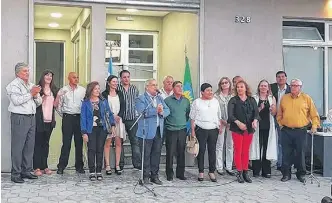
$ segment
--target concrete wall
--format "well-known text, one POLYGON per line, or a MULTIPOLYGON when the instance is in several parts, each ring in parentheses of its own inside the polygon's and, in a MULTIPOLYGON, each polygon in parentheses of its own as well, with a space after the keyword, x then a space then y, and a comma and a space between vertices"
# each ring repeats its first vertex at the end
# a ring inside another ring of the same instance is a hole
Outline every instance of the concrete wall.
POLYGON ((64 41, 65 43, 65 63, 64 80, 64 84, 68 83, 67 82, 67 76, 69 72, 73 71, 73 45, 71 41, 70 31, 68 30, 45 29, 34 29, 34 39, 37 40, 41 40, 60 41, 64 41))
MULTIPOLYGON (((159 76, 159 81, 162 82, 164 76, 168 75, 172 75, 175 80, 183 81, 184 77, 185 63, 185 45, 187 48, 187 57, 188 57, 191 69, 191 74, 193 86, 194 87, 198 86, 198 59, 199 31, 198 15, 189 13, 170 13, 163 18, 162 27, 162 32, 160 37, 161 43, 161 64, 158 76, 159 76)), ((196 91, 197 87, 193 90, 196 91)))
POLYGON ((21 61, 26 62, 28 61, 28 0, 2 0, 1 3, 1 74, 1 142, 1 172, 9 172, 11 168, 10 149, 11 138, 10 131, 10 115, 7 109, 9 104, 9 101, 6 94, 5 88, 8 83, 15 78, 14 67, 16 63, 21 61))
POLYGON ((274 82, 275 80, 275 72, 283 68, 282 53, 282 23, 283 17, 324 18, 331 17, 331 9, 329 9, 326 0, 237 0, 204 0, 204 41, 203 70, 203 82, 210 82, 216 90, 218 80, 223 76, 227 76, 232 77, 236 75, 240 75, 244 77, 254 89, 261 78, 264 78, 274 82), (235 15, 251 16, 252 22, 248 24, 234 23, 235 15))

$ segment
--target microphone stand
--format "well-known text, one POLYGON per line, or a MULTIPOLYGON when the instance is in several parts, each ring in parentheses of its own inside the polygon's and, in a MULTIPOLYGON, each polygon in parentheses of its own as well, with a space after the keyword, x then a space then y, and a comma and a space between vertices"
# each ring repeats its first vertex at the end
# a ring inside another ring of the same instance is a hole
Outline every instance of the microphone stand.
POLYGON ((313 171, 313 158, 314 154, 313 149, 314 151, 313 147, 314 143, 314 138, 315 134, 314 133, 310 133, 311 135, 311 163, 310 174, 308 178, 310 180, 311 184, 313 184, 313 180, 315 180, 317 182, 318 186, 319 188, 320 186, 320 181, 314 176, 313 171))
MULTIPOLYGON (((138 117, 130 128, 129 130, 133 130, 132 129, 137 123, 139 121, 142 116, 143 118, 143 135, 142 146, 141 163, 141 174, 136 185, 138 184, 144 187, 156 197, 157 195, 156 193, 145 185, 143 180, 144 168, 144 163, 145 145, 145 141, 146 137, 145 126, 146 126, 145 121, 145 117, 144 117, 148 108, 152 105, 153 101, 152 98, 149 104, 148 104, 138 117)), ((156 94, 155 98, 157 96, 156 94)))

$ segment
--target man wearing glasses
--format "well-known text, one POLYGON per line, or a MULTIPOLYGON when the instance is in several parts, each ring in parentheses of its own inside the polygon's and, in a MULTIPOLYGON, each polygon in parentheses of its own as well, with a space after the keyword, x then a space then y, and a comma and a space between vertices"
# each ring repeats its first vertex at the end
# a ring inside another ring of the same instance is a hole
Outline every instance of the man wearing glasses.
POLYGON ((283 183, 291 179, 290 169, 292 162, 292 155, 296 150, 295 158, 297 171, 296 175, 298 180, 304 184, 305 180, 304 176, 306 171, 305 166, 305 151, 304 149, 308 126, 312 125, 311 132, 312 134, 316 132, 320 122, 318 113, 313 101, 311 97, 305 93, 301 92, 302 85, 302 81, 298 79, 293 79, 290 86, 291 88, 291 93, 283 96, 280 102, 280 107, 278 108, 277 119, 279 125, 281 130, 282 138, 282 172, 283 176, 281 180, 283 183))

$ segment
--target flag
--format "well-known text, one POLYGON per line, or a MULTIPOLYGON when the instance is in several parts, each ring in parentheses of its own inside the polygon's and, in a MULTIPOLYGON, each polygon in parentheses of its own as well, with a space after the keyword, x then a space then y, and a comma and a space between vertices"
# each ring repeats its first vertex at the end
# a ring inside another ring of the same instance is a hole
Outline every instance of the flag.
MULTIPOLYGON (((193 90, 192 85, 190 69, 189 60, 187 56, 185 56, 185 69, 183 85, 183 96, 187 98, 190 102, 190 104, 191 104, 194 98, 193 90)), ((187 133, 189 132, 191 127, 190 126, 190 121, 188 121, 187 126, 187 133)))
POLYGON ((112 56, 110 56, 108 67, 108 73, 109 75, 113 75, 113 71, 112 62, 112 56))

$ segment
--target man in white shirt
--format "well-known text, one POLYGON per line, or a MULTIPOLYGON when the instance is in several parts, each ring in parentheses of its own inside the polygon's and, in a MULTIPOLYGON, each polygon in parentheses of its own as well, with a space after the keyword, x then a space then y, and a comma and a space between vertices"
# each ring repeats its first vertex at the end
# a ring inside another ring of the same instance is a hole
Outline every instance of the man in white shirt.
POLYGON ((80 123, 81 104, 83 99, 85 95, 85 88, 79 85, 79 78, 75 72, 71 72, 68 76, 69 84, 61 89, 58 94, 59 99, 59 103, 57 106, 57 110, 60 115, 62 115, 62 134, 63 144, 61 150, 61 154, 59 160, 57 174, 63 174, 64 169, 67 167, 71 146, 72 137, 74 134, 75 150, 75 168, 78 173, 85 173, 83 166, 84 166, 83 159, 83 151, 82 153, 83 145, 83 141, 81 132, 80 123))
POLYGON ((36 108, 43 103, 39 93, 42 88, 29 82, 29 68, 27 64, 23 63, 17 63, 15 67, 16 78, 12 82, 7 85, 6 89, 10 102, 8 109, 11 114, 11 157, 12 163, 11 176, 11 180, 16 183, 24 183, 23 178, 34 179, 38 177, 31 173, 33 169, 32 162, 33 164, 33 158, 35 139, 35 131, 36 127, 35 118, 36 108))
POLYGON ((160 89, 160 96, 164 99, 172 95, 173 95, 173 87, 172 87, 174 80, 172 76, 165 76, 164 80, 163 81, 163 88, 160 89))

